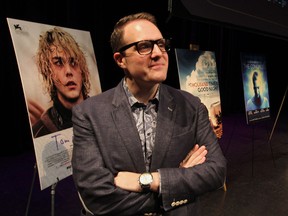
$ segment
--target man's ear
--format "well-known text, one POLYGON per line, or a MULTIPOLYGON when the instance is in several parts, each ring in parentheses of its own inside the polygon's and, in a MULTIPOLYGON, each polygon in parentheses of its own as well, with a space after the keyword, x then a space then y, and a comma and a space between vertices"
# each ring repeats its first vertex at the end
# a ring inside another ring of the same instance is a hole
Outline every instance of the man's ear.
POLYGON ((113 57, 118 66, 122 68, 122 69, 126 68, 125 58, 123 58, 123 55, 119 52, 117 52, 113 54, 113 57))

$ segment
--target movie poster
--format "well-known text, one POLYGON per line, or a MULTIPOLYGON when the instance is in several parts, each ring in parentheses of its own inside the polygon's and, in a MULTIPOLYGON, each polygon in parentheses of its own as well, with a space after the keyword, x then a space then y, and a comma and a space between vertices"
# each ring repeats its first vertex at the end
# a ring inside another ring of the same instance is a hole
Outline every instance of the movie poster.
POLYGON ((40 186, 42 190, 71 175, 72 174, 71 159, 73 146, 72 141, 71 107, 76 104, 89 97, 101 93, 101 88, 96 59, 93 48, 90 32, 79 30, 8 18, 7 20, 17 60, 19 71, 26 103, 36 159, 36 163, 40 182, 40 186), (53 40, 53 44, 49 43, 53 40))
POLYGON ((245 53, 241 53, 241 57, 242 75, 243 81, 244 99, 246 115, 246 120, 247 124, 254 123, 258 121, 270 118, 270 105, 269 98, 268 83, 266 65, 266 61, 265 56, 257 54, 245 53))
POLYGON ((211 124, 217 137, 221 138, 223 134, 222 119, 221 104, 217 70, 216 63, 215 53, 211 51, 193 51, 186 49, 179 49, 175 49, 180 84, 180 88, 200 98, 203 104, 207 107, 211 124))

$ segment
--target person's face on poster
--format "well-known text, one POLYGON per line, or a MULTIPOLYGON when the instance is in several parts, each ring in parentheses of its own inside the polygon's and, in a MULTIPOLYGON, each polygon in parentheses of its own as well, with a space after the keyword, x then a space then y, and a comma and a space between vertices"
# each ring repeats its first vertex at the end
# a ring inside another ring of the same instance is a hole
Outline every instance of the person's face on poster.
POLYGON ((260 82, 258 79, 254 81, 254 87, 253 85, 254 93, 256 98, 260 98, 260 83, 258 82, 260 82))
POLYGON ((57 89, 57 94, 59 99, 64 105, 66 101, 72 102, 71 101, 75 102, 83 100, 82 89, 82 74, 81 69, 76 59, 72 57, 67 55, 65 51, 59 47, 53 45, 51 48, 51 57, 50 61, 51 65, 53 81, 57 89))

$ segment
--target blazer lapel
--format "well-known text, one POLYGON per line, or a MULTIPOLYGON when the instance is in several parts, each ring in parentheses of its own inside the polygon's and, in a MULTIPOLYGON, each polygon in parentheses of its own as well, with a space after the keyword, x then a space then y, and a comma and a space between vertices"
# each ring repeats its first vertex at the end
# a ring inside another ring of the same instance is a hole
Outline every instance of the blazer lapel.
POLYGON ((115 108, 112 114, 114 120, 115 126, 118 130, 121 138, 119 145, 124 144, 132 160, 134 165, 134 169, 138 172, 145 172, 145 166, 143 153, 141 145, 141 141, 139 136, 132 113, 123 88, 122 86, 122 82, 116 87, 114 98, 112 102, 115 108))
POLYGON ((155 143, 153 151, 151 167, 151 171, 154 171, 160 167, 161 167, 163 161, 167 150, 169 149, 170 141, 171 141, 174 124, 174 120, 176 115, 176 110, 175 112, 176 105, 174 102, 173 98, 168 91, 165 85, 161 85, 158 111, 157 120, 157 125, 156 132, 155 143))

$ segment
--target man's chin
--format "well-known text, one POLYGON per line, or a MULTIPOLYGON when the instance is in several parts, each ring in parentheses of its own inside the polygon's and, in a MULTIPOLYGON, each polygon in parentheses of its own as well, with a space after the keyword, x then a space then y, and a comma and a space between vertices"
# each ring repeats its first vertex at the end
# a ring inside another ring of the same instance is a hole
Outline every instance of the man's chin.
POLYGON ((65 99, 71 103, 81 102, 85 99, 82 98, 78 95, 70 95, 69 97, 65 97, 67 98, 65 99))

